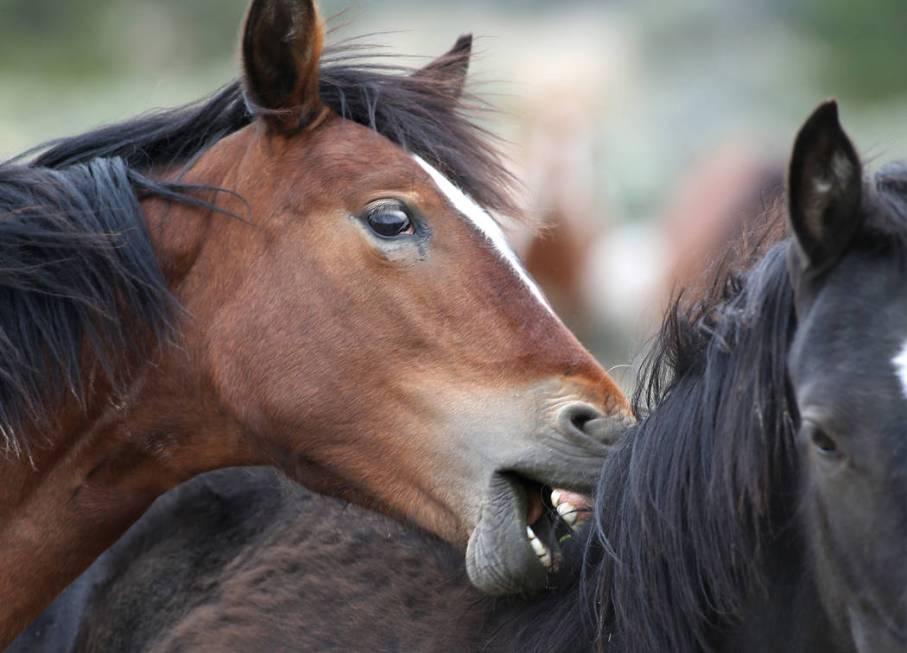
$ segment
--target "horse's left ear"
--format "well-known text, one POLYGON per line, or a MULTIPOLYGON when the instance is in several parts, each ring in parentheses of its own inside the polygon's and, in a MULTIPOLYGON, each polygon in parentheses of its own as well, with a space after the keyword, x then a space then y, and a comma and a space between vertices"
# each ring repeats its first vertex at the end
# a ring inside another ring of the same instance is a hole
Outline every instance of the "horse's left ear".
POLYGON ((833 101, 828 101, 817 108, 801 129, 796 139, 789 168, 788 190, 790 222, 800 248, 802 267, 821 272, 834 265, 847 249, 861 225, 862 167, 855 149, 839 123, 837 104, 833 101))
POLYGON ((247 99, 254 112, 279 131, 286 133, 295 131, 320 115, 322 108, 319 91, 319 63, 324 41, 324 27, 314 0, 254 0, 247 13, 242 41, 242 55, 247 99))
POLYGON ((435 84, 447 95, 453 100, 457 100, 461 97, 465 87, 472 51, 473 34, 467 34, 459 37, 452 48, 446 53, 414 73, 414 77, 430 81, 435 84))

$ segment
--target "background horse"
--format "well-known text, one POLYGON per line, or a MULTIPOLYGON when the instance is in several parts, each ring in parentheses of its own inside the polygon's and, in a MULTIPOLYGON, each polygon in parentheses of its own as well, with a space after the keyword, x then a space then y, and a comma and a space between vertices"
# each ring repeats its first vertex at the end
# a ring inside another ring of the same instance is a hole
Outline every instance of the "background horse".
MULTIPOLYGON (((759 261, 744 274, 728 274, 698 308, 678 303, 664 324, 642 388, 656 406, 605 461, 599 484, 595 526, 582 534, 582 546, 567 546, 566 567, 552 582, 555 590, 540 599, 487 603, 469 589, 460 562, 444 544, 328 500, 280 492, 268 478, 211 477, 184 489, 116 547, 97 573, 104 579, 93 600, 81 600, 74 586, 70 609, 87 611, 78 640, 80 650, 177 650, 207 647, 216 650, 295 650, 730 651, 799 650, 897 652, 907 645, 905 543, 907 539, 907 464, 904 425, 907 421, 907 298, 907 167, 892 167, 864 181, 858 157, 839 125, 834 103, 817 109, 798 135, 789 171, 789 214, 795 237, 773 244, 774 238, 751 240, 736 262, 759 261), (173 529, 184 546, 175 551, 159 533, 173 529), (203 564, 209 557, 218 561, 216 570, 203 564)), ((777 226, 769 219, 762 233, 775 234, 777 226)))
POLYGON ((541 587, 558 551, 551 526, 526 529, 542 511, 543 485, 590 491, 609 436, 608 423, 626 420, 626 400, 604 371, 556 317, 513 254, 488 210, 508 210, 507 174, 485 133, 473 124, 461 93, 471 48, 468 37, 435 63, 407 74, 359 65, 361 49, 322 58, 323 27, 313 2, 300 0, 255 0, 249 9, 242 41, 243 79, 197 105, 151 115, 53 144, 29 163, 9 162, 0 166, 0 430, 7 454, 0 462, 0 645, 6 644, 162 493, 200 472, 232 465, 276 465, 299 482, 406 517, 467 551, 471 578, 493 594, 541 587))

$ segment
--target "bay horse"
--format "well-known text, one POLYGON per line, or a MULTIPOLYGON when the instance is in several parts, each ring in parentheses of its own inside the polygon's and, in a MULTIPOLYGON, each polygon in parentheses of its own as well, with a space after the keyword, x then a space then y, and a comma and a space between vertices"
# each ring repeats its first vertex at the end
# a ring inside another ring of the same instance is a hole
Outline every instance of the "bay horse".
POLYGON ((540 598, 489 600, 469 586, 460 556, 444 542, 382 518, 300 490, 283 492, 267 472, 223 471, 182 488, 166 499, 102 560, 95 573, 70 589, 69 604, 56 606, 56 615, 76 615, 54 632, 52 613, 42 625, 62 644, 77 642, 75 650, 394 651, 735 651, 901 652, 907 646, 907 293, 907 164, 896 164, 864 178, 860 160, 838 121, 837 106, 830 101, 817 109, 797 136, 788 176, 788 214, 793 237, 778 239, 780 221, 769 219, 729 262, 719 284, 697 307, 678 301, 664 323, 635 400, 641 422, 626 433, 603 465, 592 523, 564 545, 564 564, 540 598))
POLYGON ((542 512, 542 487, 589 493, 613 432, 628 419, 628 403, 616 385, 556 316, 521 266, 489 211, 509 212, 508 175, 492 142, 474 120, 473 103, 463 92, 472 40, 462 37, 452 51, 418 71, 362 63, 360 48, 323 53, 324 27, 312 0, 253 0, 242 37, 243 78, 195 105, 155 113, 51 144, 40 151, 0 165, 0 443, 6 450, 0 462, 0 646, 4 646, 167 490, 202 472, 235 465, 274 465, 300 483, 405 517, 466 551, 472 581, 492 594, 540 589, 558 554, 553 535, 526 529, 542 512))

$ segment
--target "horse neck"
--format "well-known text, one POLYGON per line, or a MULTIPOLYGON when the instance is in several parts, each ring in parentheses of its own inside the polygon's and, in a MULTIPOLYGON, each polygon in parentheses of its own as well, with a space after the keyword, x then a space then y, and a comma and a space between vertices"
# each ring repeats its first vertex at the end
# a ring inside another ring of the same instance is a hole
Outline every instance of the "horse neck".
POLYGON ((764 582, 760 591, 752 596, 739 621, 739 625, 720 634, 715 651, 732 653, 757 653, 776 650, 807 651, 819 651, 834 653, 853 651, 853 644, 842 639, 838 628, 831 622, 820 598, 813 564, 798 536, 790 535, 784 540, 779 541, 766 556, 764 582))
MULTIPOLYGON (((0 473, 5 480, 0 489, 0 601, 0 650, 143 513, 158 496, 191 477, 210 469, 261 462, 262 455, 249 445, 234 423, 227 421, 192 348, 192 333, 187 329, 177 346, 160 346, 152 359, 127 361, 123 377, 129 379, 116 391, 91 371, 92 361, 84 361, 83 378, 92 379, 82 403, 73 400, 61 407, 49 426, 31 428, 29 456, 0 460, 0 473)), ((152 199, 142 204, 160 267, 175 292, 189 278, 195 259, 201 250, 211 216, 200 210, 152 199)))

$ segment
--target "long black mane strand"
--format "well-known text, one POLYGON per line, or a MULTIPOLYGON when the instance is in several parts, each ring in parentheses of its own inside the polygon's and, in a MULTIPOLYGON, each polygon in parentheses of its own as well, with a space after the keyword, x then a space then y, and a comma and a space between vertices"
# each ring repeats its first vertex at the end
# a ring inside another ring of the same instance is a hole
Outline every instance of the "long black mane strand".
MULTIPOLYGON (((176 305, 154 255, 140 201, 155 196, 216 211, 216 189, 180 184, 180 177, 210 146, 253 121, 240 81, 234 81, 206 99, 177 109, 155 111, 125 122, 47 144, 0 165, 0 359, 0 449, 15 456, 27 453, 32 443, 23 441, 22 430, 49 425, 49 417, 65 394, 84 402, 86 386, 81 367, 87 355, 116 390, 124 380, 120 376, 124 356, 142 355, 174 333, 176 305), (176 181, 163 182, 154 178, 163 171, 176 175, 176 181)), ((321 70, 321 100, 342 117, 367 126, 435 166, 488 209, 512 212, 511 181, 493 139, 477 122, 486 105, 469 95, 452 94, 449 85, 383 59, 375 65, 361 46, 348 45, 326 51, 321 70)), ((448 54, 449 64, 468 67, 469 51, 448 54)))
POLYGON ((757 266, 743 276, 728 277, 719 301, 707 301, 687 311, 677 304, 668 316, 650 360, 646 381, 637 400, 638 411, 655 401, 657 409, 644 419, 604 467, 598 496, 610 497, 596 516, 595 539, 602 550, 600 563, 585 578, 600 608, 600 638, 618 642, 621 650, 636 652, 660 650, 685 651, 711 650, 710 634, 742 613, 745 602, 759 589, 761 551, 781 512, 794 507, 797 489, 793 452, 797 417, 785 374, 788 349, 795 327, 793 293, 787 273, 787 242, 773 247, 757 266))

